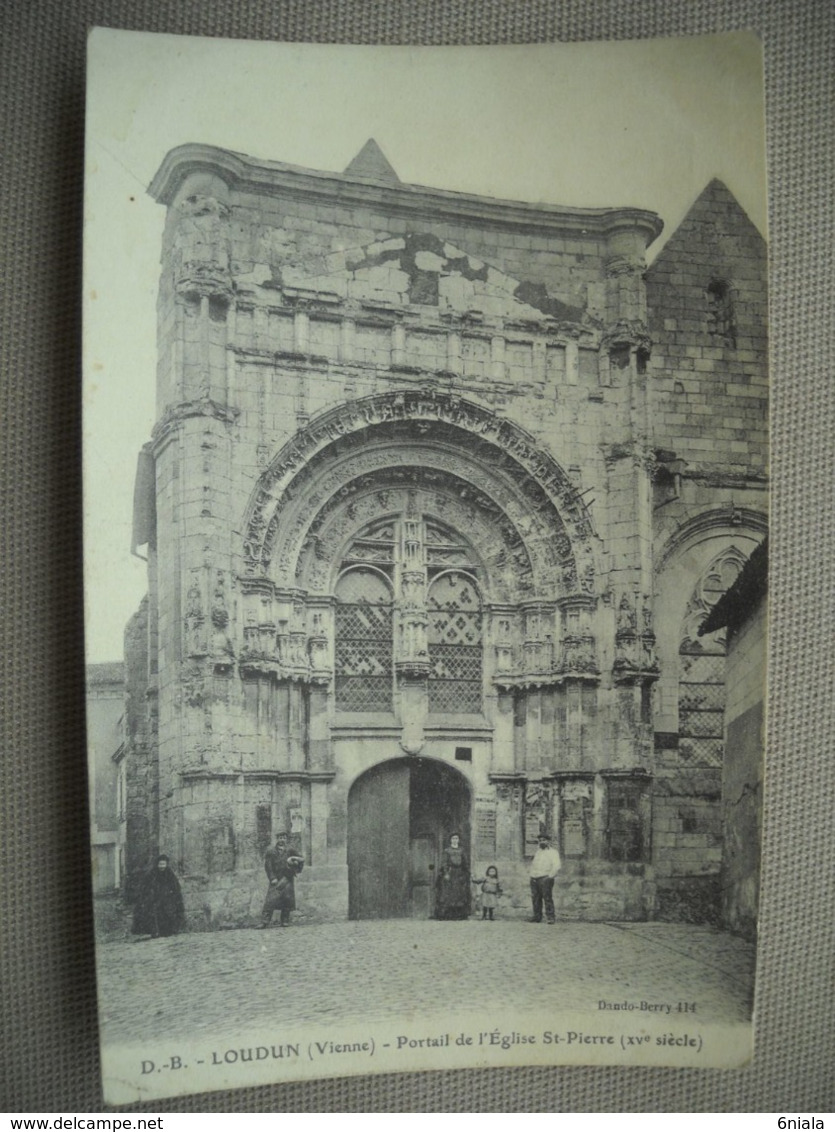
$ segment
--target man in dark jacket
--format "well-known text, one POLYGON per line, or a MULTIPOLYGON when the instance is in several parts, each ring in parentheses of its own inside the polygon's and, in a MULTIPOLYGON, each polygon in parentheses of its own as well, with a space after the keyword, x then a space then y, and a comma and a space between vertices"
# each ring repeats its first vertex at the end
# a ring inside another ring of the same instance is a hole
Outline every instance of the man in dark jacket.
POLYGON ((280 913, 280 926, 284 927, 289 925, 291 911, 295 909, 294 877, 303 869, 303 858, 289 847, 286 833, 281 832, 276 835, 276 845, 265 853, 265 868, 269 881, 269 885, 262 911, 260 928, 268 928, 271 922, 273 912, 277 909, 280 913))

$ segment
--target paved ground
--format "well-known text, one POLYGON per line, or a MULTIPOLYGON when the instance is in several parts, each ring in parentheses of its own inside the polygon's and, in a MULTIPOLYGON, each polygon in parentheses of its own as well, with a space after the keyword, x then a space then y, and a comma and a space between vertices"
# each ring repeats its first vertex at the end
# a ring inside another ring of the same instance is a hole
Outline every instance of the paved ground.
POLYGON ((188 1036, 192 1038, 290 1023, 369 1022, 400 1020, 415 1015, 530 1005, 540 1011, 597 1010, 598 1000, 694 1004, 701 1023, 745 1021, 750 1017, 753 983, 754 945, 707 927, 666 924, 562 923, 552 926, 506 921, 470 922, 401 921, 353 922, 183 935, 166 939, 104 943, 97 950, 104 1041, 115 1045, 188 1036))

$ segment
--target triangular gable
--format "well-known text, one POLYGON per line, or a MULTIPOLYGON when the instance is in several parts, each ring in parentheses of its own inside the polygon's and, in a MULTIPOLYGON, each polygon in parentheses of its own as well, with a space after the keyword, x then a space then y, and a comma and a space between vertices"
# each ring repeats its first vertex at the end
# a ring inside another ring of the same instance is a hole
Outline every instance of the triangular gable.
POLYGON ((344 171, 346 176, 399 183, 399 177, 374 139, 370 138, 349 164, 344 171))
POLYGON ((647 281, 650 285, 658 275, 662 275, 681 261, 713 268, 714 275, 725 269, 732 275, 731 267, 744 250, 744 255, 766 260, 765 241, 736 198, 722 181, 713 178, 700 194, 647 272, 647 281))

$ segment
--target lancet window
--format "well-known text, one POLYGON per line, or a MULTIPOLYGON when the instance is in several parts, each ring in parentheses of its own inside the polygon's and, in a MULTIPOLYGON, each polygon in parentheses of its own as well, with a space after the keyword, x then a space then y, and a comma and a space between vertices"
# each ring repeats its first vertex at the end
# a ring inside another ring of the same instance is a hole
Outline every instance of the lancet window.
POLYGON ((430 586, 428 597, 428 647, 430 662, 428 690, 430 712, 478 713, 482 705, 483 636, 481 600, 475 579, 468 573, 461 571, 447 571, 437 576, 430 586))
POLYGON ((349 712, 388 712, 392 710, 393 682, 393 595, 390 581, 381 569, 352 564, 340 575, 336 589, 335 622, 335 693, 337 710, 349 712))

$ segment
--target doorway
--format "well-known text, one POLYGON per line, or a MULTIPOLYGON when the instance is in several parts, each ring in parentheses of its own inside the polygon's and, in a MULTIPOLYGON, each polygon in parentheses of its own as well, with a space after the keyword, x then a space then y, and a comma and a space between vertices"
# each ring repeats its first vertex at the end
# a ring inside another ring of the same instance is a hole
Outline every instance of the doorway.
POLYGON ((349 792, 348 805, 349 918, 353 919, 428 918, 434 914, 435 884, 444 843, 454 831, 459 833, 464 851, 469 858, 470 828, 470 791, 466 779, 455 769, 429 758, 394 759, 371 768, 357 779, 349 792))

